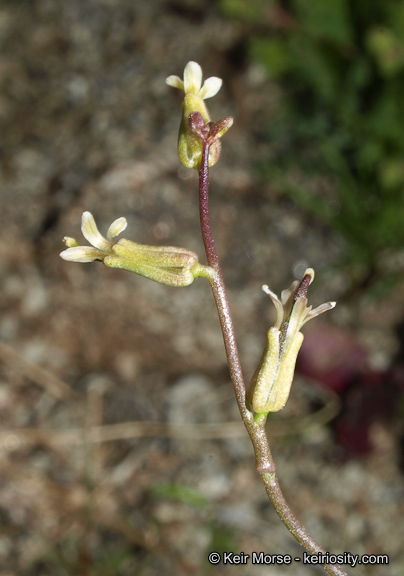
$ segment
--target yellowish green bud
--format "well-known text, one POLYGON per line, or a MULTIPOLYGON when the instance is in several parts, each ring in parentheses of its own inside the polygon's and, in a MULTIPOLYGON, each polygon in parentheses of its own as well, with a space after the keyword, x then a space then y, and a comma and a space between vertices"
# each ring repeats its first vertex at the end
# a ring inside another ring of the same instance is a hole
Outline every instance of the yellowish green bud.
POLYGON ((90 212, 85 212, 82 217, 82 233, 92 246, 79 246, 74 239, 65 236, 65 242, 68 248, 59 255, 67 261, 84 262, 91 262, 95 260, 101 260, 108 267, 124 269, 163 284, 176 287, 187 286, 193 282, 195 278, 202 276, 209 277, 211 273, 211 268, 199 264, 197 255, 193 252, 182 248, 149 246, 135 243, 122 238, 117 244, 112 240, 126 228, 127 223, 125 218, 120 218, 114 221, 108 231, 107 238, 103 237, 98 230, 94 219, 90 212))
POLYGON ((335 307, 336 302, 329 302, 312 310, 312 306, 307 306, 306 292, 314 277, 314 269, 307 269, 301 282, 294 281, 289 289, 282 292, 280 300, 267 286, 263 286, 263 290, 271 297, 276 309, 276 319, 275 326, 268 331, 267 344, 258 367, 251 381, 247 396, 247 401, 250 407, 257 413, 275 412, 281 410, 287 402, 293 380, 297 357, 304 338, 300 330, 306 322, 326 311, 335 307))

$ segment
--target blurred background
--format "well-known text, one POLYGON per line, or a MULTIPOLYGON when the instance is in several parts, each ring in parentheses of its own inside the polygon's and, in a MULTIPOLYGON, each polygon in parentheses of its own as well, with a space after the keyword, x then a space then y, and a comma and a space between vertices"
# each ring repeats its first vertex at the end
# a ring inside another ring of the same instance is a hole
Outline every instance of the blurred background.
MULTIPOLYGON (((302 551, 271 508, 255 469, 252 448, 241 424, 230 384, 216 312, 208 285, 202 278, 186 289, 168 288, 99 263, 80 265, 59 259, 65 234, 81 241, 80 221, 83 210, 91 211, 104 235, 113 220, 124 215, 129 222, 124 237, 141 243, 181 246, 195 251, 205 263, 199 229, 196 173, 181 168, 175 152, 182 94, 164 85, 168 74, 181 75, 188 60, 200 62, 206 76, 223 77, 223 88, 208 105, 213 119, 233 115, 236 123, 224 139, 221 161, 211 172, 212 225, 229 293, 245 375, 248 382, 261 356, 269 326, 274 322, 274 308, 260 288, 265 282, 278 294, 310 266, 318 273, 309 294, 313 305, 337 299, 338 307, 307 326, 296 379, 287 408, 269 420, 268 429, 281 484, 292 510, 327 551, 390 555, 390 566, 345 567, 350 574, 399 576, 403 573, 404 369, 404 3, 398 0, 171 0, 1 0, 0 5, 0 312, 0 576, 143 576, 161 573, 184 575, 209 574, 208 552, 215 550, 301 555, 302 551)), ((242 574, 279 574, 280 568, 247 564, 242 574)), ((323 573, 319 569, 294 563, 288 573, 305 576, 323 573)), ((241 574, 238 566, 214 567, 218 574, 241 574)))

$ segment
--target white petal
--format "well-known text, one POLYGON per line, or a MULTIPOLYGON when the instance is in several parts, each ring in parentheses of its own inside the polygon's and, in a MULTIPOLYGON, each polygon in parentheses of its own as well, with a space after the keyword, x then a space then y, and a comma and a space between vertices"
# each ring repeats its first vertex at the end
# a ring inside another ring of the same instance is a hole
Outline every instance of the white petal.
POLYGON ((77 246, 77 247, 68 248, 68 249, 60 253, 60 255, 64 260, 69 261, 85 263, 94 261, 95 260, 102 260, 106 256, 104 251, 98 250, 97 248, 77 246))
POLYGON ((313 281, 315 276, 315 272, 313 268, 307 268, 304 273, 303 278, 307 275, 309 275, 311 277, 310 281, 310 285, 313 281))
POLYGON ((294 281, 293 281, 289 288, 286 289, 281 292, 281 301, 284 306, 288 304, 289 304, 290 300, 294 301, 293 300, 295 294, 298 286, 299 286, 300 282, 296 280, 294 281))
POLYGON ((82 224, 81 229, 84 236, 91 245, 99 249, 107 252, 111 252, 112 243, 105 239, 99 232, 94 219, 90 212, 84 212, 82 216, 82 224))
POLYGON ((271 299, 275 307, 276 311, 276 319, 275 326, 273 326, 279 330, 284 320, 284 312, 283 307, 281 302, 275 293, 272 292, 267 285, 262 285, 262 289, 271 299))
POLYGON ((205 99, 211 98, 216 95, 219 91, 222 85, 222 80, 217 77, 209 77, 204 83, 198 94, 200 98, 205 99))
POLYGON ((177 88, 183 91, 184 91, 184 82, 179 77, 174 75, 170 75, 166 80, 166 84, 172 87, 177 88))
POLYGON ((294 305, 294 300, 297 289, 300 283, 299 281, 293 281, 289 288, 282 291, 281 294, 281 300, 283 307, 283 312, 284 316, 283 321, 286 321, 290 314, 294 305))
POLYGON ((119 217, 121 218, 116 219, 110 226, 108 230, 107 237, 110 240, 118 235, 126 229, 127 225, 127 220, 123 217, 119 217))
POLYGON ((296 337, 306 318, 307 314, 311 309, 311 307, 307 308, 307 298, 303 297, 299 297, 294 304, 292 312, 290 316, 289 322, 286 333, 284 342, 282 348, 282 356, 286 355, 296 337))
POLYGON ((197 96, 201 88, 202 82, 202 70, 199 64, 195 63, 197 62, 189 61, 185 67, 184 72, 184 90, 185 94, 193 94, 197 96))
POLYGON ((336 305, 336 302, 329 302, 321 305, 310 311, 309 312, 306 317, 302 324, 303 325, 310 320, 329 310, 333 309, 336 305))

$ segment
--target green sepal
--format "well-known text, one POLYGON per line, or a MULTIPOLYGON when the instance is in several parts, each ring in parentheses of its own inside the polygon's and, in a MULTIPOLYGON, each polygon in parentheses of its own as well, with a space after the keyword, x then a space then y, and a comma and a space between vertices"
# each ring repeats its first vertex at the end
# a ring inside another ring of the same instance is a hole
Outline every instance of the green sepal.
POLYGON ((197 255, 193 252, 182 248, 167 246, 158 247, 138 244, 122 238, 117 244, 113 245, 112 250, 112 254, 104 257, 104 264, 109 267, 124 269, 165 285, 176 287, 182 287, 190 285, 198 276, 207 276, 209 267, 205 267, 199 264, 197 255))

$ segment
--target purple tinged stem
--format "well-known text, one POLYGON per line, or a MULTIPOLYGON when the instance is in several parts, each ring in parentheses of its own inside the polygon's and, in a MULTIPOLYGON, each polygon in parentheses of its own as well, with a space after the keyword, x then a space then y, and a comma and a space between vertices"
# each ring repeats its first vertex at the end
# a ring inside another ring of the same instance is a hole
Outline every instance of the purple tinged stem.
MULTIPOLYGON (((280 488, 276 474, 276 468, 271 454, 265 429, 266 417, 263 415, 255 418, 245 405, 246 389, 241 367, 232 319, 226 290, 217 253, 215 247, 210 224, 209 207, 209 144, 202 139, 203 150, 199 175, 199 199, 200 217, 202 236, 209 266, 216 270, 210 281, 220 321, 230 373, 242 419, 252 442, 255 451, 256 461, 256 467, 262 478, 267 494, 280 518, 288 529, 301 545, 311 554, 325 553, 318 543, 308 534, 293 514, 286 502, 280 488)), ((323 569, 332 576, 348 576, 338 565, 323 564, 323 569)), ((306 295, 311 278, 307 275, 303 279, 299 287, 300 295, 306 295)))

